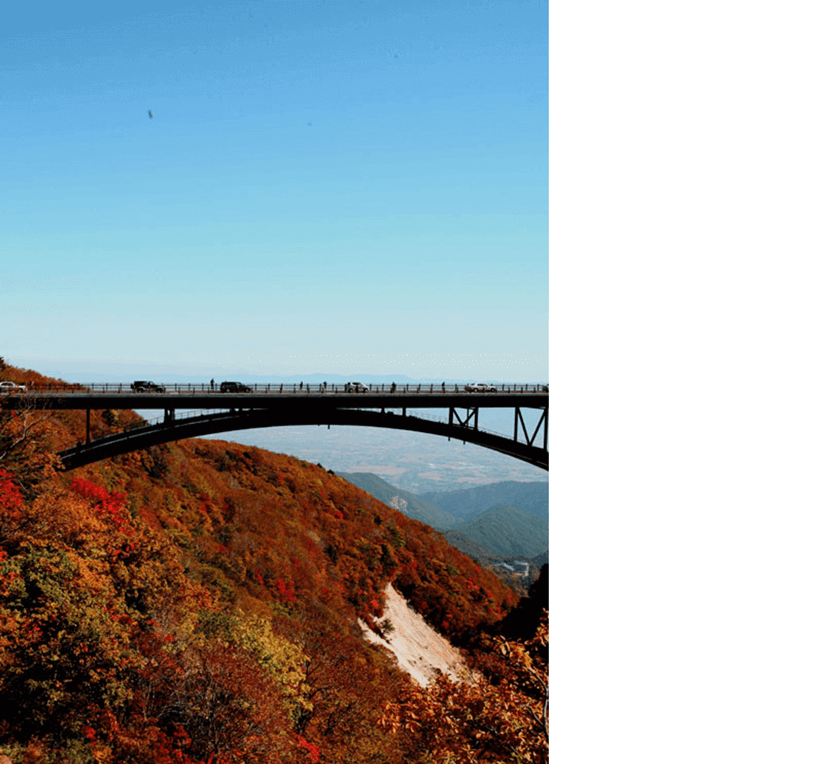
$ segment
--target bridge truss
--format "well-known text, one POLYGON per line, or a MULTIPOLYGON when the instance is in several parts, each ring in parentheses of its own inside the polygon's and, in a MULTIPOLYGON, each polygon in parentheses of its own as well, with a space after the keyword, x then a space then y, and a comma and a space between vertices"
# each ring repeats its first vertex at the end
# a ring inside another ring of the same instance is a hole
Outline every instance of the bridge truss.
POLYGON ((299 388, 225 394, 204 389, 168 389, 164 392, 141 393, 119 390, 80 388, 34 391, 6 398, 2 405, 9 408, 83 410, 87 412, 87 431, 85 440, 59 454, 65 469, 72 469, 104 459, 182 439, 245 429, 299 425, 380 427, 431 434, 467 442, 505 454, 546 470, 548 466, 548 392, 540 386, 512 386, 499 392, 470 393, 419 386, 398 390, 393 387, 360 395, 325 387, 314 390, 299 388), (154 421, 142 422, 131 428, 96 438, 90 437, 90 411, 107 410, 162 410, 165 415, 154 421), (480 411, 487 408, 510 409, 513 415, 513 437, 479 428, 480 411), (527 409, 536 410, 537 419, 528 426, 523 412, 527 409), (446 412, 447 417, 431 417, 423 410, 446 412))

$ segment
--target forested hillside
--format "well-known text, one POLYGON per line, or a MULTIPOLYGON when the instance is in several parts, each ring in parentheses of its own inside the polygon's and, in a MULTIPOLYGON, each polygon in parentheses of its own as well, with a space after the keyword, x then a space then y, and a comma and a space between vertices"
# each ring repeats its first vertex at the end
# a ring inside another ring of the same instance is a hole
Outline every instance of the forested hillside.
POLYGON ((548 483, 506 481, 455 491, 424 494, 447 506, 452 513, 443 510, 428 498, 422 498, 397 488, 371 473, 345 473, 343 477, 392 507, 411 517, 422 521, 441 531, 448 541, 476 561, 487 563, 507 557, 530 558, 548 551, 548 483), (493 500, 501 496, 514 497, 510 502, 494 504, 493 500))
POLYGON ((548 524, 549 493, 548 482, 534 481, 527 482, 513 481, 504 481, 485 485, 474 486, 457 491, 421 493, 418 498, 434 505, 461 520, 468 519, 492 507, 504 504, 513 505, 524 511, 537 516, 548 524))
POLYGON ((430 525, 438 530, 442 530, 454 527, 459 522, 458 518, 443 511, 436 504, 426 501, 407 491, 401 490, 375 475, 368 473, 340 473, 343 477, 358 487, 377 498, 384 503, 408 516, 430 525))
POLYGON ((510 505, 500 505, 482 512, 455 527, 457 532, 488 549, 500 557, 518 557, 531 558, 545 551, 548 547, 548 524, 536 516, 510 505))
MULTIPOLYGON (((150 449, 67 473, 61 473, 55 451, 84 437, 84 414, 0 409, 0 735, 0 751, 16 762, 184 762, 284 762, 547 761, 545 628, 538 628, 520 642, 504 641, 501 624, 517 603, 517 596, 428 527, 393 510, 340 477, 299 459, 221 441, 189 440, 150 449), (383 590, 390 582, 430 624, 463 648, 475 673, 472 682, 457 684, 442 679, 427 690, 415 686, 387 654, 363 641, 358 619, 377 629, 383 590)), ((91 412, 93 435, 110 432, 137 418, 132 412, 91 412)), ((38 374, 3 365, 3 380, 37 382, 38 374)))

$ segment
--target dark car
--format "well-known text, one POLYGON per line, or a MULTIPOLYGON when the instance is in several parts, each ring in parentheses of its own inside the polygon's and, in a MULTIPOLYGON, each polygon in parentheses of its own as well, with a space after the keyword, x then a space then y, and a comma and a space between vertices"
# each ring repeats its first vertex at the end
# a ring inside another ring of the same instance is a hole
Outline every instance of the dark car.
POLYGON ((145 380, 139 380, 132 383, 131 388, 134 392, 157 392, 164 393, 166 388, 151 381, 145 380))
POLYGON ((248 393, 252 392, 252 388, 239 382, 233 381, 225 381, 221 383, 219 390, 223 393, 233 392, 236 393, 248 393))

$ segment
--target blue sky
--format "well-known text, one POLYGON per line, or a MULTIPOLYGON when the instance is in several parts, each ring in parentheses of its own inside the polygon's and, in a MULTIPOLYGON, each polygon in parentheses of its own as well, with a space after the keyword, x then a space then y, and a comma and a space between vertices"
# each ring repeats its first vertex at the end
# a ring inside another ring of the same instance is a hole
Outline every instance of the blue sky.
POLYGON ((422 378, 544 380, 548 375, 548 2, 533 0, 478 2, 281 1, 271 2, 91 4, 36 3, 13 11, 0 29, 0 231, 0 313, 5 327, 2 353, 8 361, 47 372, 116 371, 130 377, 158 372, 255 375, 322 373, 404 374, 422 378))

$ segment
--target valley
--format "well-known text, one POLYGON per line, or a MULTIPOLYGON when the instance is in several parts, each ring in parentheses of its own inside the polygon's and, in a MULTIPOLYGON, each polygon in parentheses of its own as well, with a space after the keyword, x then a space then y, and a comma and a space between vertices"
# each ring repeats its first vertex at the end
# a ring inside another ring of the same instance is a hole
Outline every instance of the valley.
POLYGON ((248 445, 256 446, 279 453, 289 453, 337 472, 361 472, 375 474, 398 488, 417 494, 453 490, 503 481, 547 481, 547 472, 520 461, 471 444, 420 433, 407 433, 376 428, 352 427, 282 427, 238 432, 224 437, 248 445))

